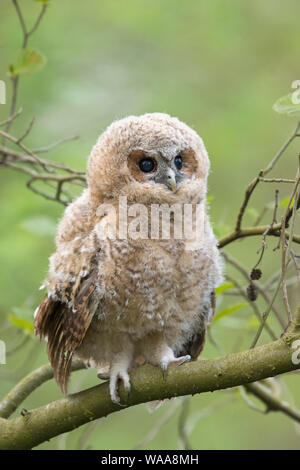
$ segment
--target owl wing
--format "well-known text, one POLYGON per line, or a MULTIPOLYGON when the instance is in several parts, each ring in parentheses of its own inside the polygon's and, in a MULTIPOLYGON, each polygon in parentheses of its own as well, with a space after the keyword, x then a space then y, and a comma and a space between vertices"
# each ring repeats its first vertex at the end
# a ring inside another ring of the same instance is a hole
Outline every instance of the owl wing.
POLYGON ((36 334, 47 339, 47 350, 50 361, 54 371, 54 376, 63 393, 67 393, 67 386, 70 373, 73 354, 75 350, 79 347, 83 340, 98 304, 94 294, 97 283, 98 271, 96 269, 86 278, 80 280, 78 289, 73 301, 73 306, 69 307, 67 303, 46 295, 43 299, 37 311, 35 318, 35 330, 36 334))
POLYGON ((54 376, 62 391, 66 393, 74 351, 79 347, 84 338, 93 316, 99 304, 100 298, 99 290, 96 290, 99 276, 99 256, 101 247, 94 231, 95 220, 90 218, 89 197, 85 191, 81 196, 68 206, 62 219, 59 224, 56 240, 56 252, 51 256, 49 274, 46 284, 48 293, 43 299, 35 314, 35 332, 42 338, 46 338, 48 355, 54 371, 54 376))
MULTIPOLYGON (((180 350, 179 356, 190 354, 192 360, 196 360, 204 348, 206 332, 206 324, 203 325, 203 320, 201 320, 199 331, 195 333, 191 339, 186 343, 182 347, 181 352, 180 350)), ((201 312, 200 318, 203 319, 203 317, 207 319, 208 323, 211 321, 214 315, 216 306, 216 300, 215 291, 213 290, 210 297, 210 304, 208 304, 204 307, 204 311, 201 312)))

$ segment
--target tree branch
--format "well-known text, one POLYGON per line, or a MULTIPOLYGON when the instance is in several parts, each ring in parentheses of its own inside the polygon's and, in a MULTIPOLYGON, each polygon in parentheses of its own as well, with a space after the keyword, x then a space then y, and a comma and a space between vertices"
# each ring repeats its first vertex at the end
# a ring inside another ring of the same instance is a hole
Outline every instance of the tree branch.
MULTIPOLYGON (((220 238, 219 243, 219 247, 221 248, 229 244, 238 239, 243 238, 260 235, 263 235, 265 231, 269 228, 269 225, 265 225, 261 226, 257 226, 247 227, 242 229, 238 232, 234 231, 220 238)), ((273 226, 272 230, 270 230, 268 234, 276 237, 280 237, 281 222, 273 226)), ((300 235, 293 234, 292 239, 296 243, 300 244, 300 235)), ((287 238, 289 238, 289 234, 287 231, 285 234, 287 238)))
MULTIPOLYGON (((53 378, 53 370, 50 364, 47 364, 40 367, 29 374, 20 381, 4 398, 0 403, 0 417, 5 418, 9 418, 13 413, 20 405, 34 390, 47 381, 53 378)), ((82 361, 76 360, 72 364, 72 371, 80 370, 85 367, 82 361)))
MULTIPOLYGON (((155 400, 207 392, 239 386, 298 369, 299 365, 292 363, 292 355, 294 351, 291 347, 294 341, 300 338, 300 309, 298 309, 294 319, 284 336, 275 342, 247 351, 231 354, 220 358, 195 362, 178 367, 171 366, 167 379, 163 380, 160 370, 148 365, 142 366, 132 373, 131 378, 132 388, 129 398, 121 385, 120 395, 123 403, 128 407, 155 400)), ((70 395, 11 420, 0 420, 1 431, 0 438, 0 449, 29 449, 60 434, 70 431, 86 423, 120 410, 120 407, 111 401, 107 382, 75 394, 70 395)))
POLYGON ((266 412, 271 411, 279 411, 285 414, 290 417, 297 422, 300 423, 300 414, 299 410, 292 408, 289 403, 281 400, 272 393, 269 388, 264 385, 260 383, 248 383, 245 387, 248 392, 251 393, 261 400, 266 406, 266 412))

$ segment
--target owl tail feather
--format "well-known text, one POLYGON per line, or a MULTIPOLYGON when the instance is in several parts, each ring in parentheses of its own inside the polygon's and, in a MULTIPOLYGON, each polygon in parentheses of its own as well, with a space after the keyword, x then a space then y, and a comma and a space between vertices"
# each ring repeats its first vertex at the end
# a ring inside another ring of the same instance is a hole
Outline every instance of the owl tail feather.
POLYGON ((97 297, 93 296, 96 286, 97 274, 95 270, 90 277, 82 281, 80 285, 72 307, 65 303, 46 295, 37 310, 35 317, 35 333, 41 337, 47 339, 47 348, 48 356, 54 371, 54 378, 60 387, 62 392, 66 394, 72 363, 72 358, 75 351, 81 344, 95 312, 98 306, 98 301, 97 297))
POLYGON ((69 374, 70 375, 73 353, 67 332, 67 316, 71 313, 67 311, 66 305, 51 298, 45 296, 37 312, 35 319, 35 333, 41 337, 47 339, 47 350, 49 359, 53 369, 55 379, 64 394, 67 393, 69 374))

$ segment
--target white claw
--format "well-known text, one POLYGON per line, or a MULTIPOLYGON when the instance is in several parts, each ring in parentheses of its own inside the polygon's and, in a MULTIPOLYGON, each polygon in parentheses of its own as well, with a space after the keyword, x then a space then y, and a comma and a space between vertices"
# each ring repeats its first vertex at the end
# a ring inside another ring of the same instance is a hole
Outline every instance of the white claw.
POLYGON ((120 402, 120 398, 118 392, 118 379, 122 380, 125 389, 128 395, 129 393, 131 388, 130 383, 130 378, 127 371, 121 370, 117 371, 113 371, 110 375, 110 380, 109 387, 111 399, 114 403, 119 405, 120 406, 127 406, 125 405, 121 405, 120 402))
POLYGON ((191 356, 189 355, 182 356, 177 358, 175 358, 173 354, 169 354, 171 355, 166 355, 162 357, 161 362, 161 368, 163 372, 163 377, 165 378, 168 367, 170 364, 174 364, 181 365, 191 360, 191 356))
POLYGON ((182 365, 183 364, 190 361, 191 360, 191 356, 190 355, 186 355, 178 358, 175 359, 177 360, 173 362, 176 363, 179 365, 182 365))

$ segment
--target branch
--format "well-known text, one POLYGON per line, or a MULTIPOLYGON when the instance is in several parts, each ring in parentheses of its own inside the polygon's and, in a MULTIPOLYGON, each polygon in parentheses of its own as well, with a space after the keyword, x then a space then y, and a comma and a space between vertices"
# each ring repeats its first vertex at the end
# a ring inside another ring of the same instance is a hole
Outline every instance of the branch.
POLYGON ((274 167, 280 158, 295 138, 299 136, 298 132, 300 128, 300 120, 297 125, 295 130, 271 161, 266 168, 260 171, 257 177, 252 180, 248 185, 245 191, 244 199, 238 213, 235 230, 236 233, 239 233, 241 229, 243 217, 244 215, 250 199, 256 187, 260 181, 263 181, 264 176, 268 174, 274 167))
POLYGON ((279 411, 285 414, 293 419, 300 424, 300 414, 299 410, 292 408, 288 402, 282 401, 271 392, 269 388, 260 383, 250 383, 245 386, 246 390, 254 395, 262 401, 266 406, 266 412, 271 411, 279 411))
MULTIPOLYGON (((226 275, 226 279, 227 279, 235 285, 238 291, 239 295, 243 296, 249 305, 260 322, 262 321, 262 316, 255 302, 250 301, 246 291, 235 279, 228 275, 226 275)), ((265 325, 266 330, 269 334, 272 340, 276 340, 276 336, 272 329, 270 328, 268 324, 265 325)))
MULTIPOLYGON (((285 335, 277 341, 256 348, 248 351, 231 354, 220 358, 209 360, 204 360, 183 365, 181 367, 171 366, 166 380, 162 379, 161 371, 149 365, 142 366, 132 373, 131 378, 132 387, 129 398, 121 385, 120 395, 123 403, 128 407, 151 401, 180 396, 190 395, 239 386, 298 369, 299 365, 293 364, 291 358, 294 351, 291 346, 295 340, 300 338, 300 309, 298 309, 295 317, 285 335)), ((9 420, 0 420, 1 429, 0 442, 0 449, 29 449, 60 434, 70 431, 86 423, 120 410, 119 406, 114 404, 110 399, 108 383, 105 383, 66 397, 31 411, 22 416, 9 420)))
MULTIPOLYGON (((264 225, 262 226, 257 226, 247 227, 242 229, 238 232, 234 231, 224 236, 219 239, 219 247, 221 248, 231 243, 236 240, 241 238, 245 238, 251 236, 263 235, 265 231, 269 228, 269 225, 264 225)), ((273 226, 272 230, 270 230, 268 234, 276 237, 280 237, 281 222, 273 226)), ((292 235, 292 240, 300 245, 300 235, 292 235)), ((287 238, 289 238, 289 234, 287 231, 285 234, 287 238)))
MULTIPOLYGON (((40 367, 29 374, 16 385, 5 397, 0 403, 0 417, 7 418, 11 416, 12 414, 20 405, 34 390, 47 381, 53 378, 53 370, 50 364, 48 364, 40 367)), ((84 368, 84 364, 80 361, 73 361, 72 366, 72 371, 80 370, 80 369, 84 368)))
MULTIPOLYGON (((22 28, 23 38, 22 49, 25 49, 27 47, 28 39, 34 32, 38 27, 46 11, 48 4, 46 3, 42 5, 40 13, 35 23, 32 28, 28 31, 25 23, 23 15, 17 0, 11 0, 15 8, 22 28)), ((11 102, 10 115, 6 122, 5 132, 8 133, 10 129, 15 118, 20 113, 18 112, 16 113, 17 96, 18 92, 19 76, 11 76, 12 90, 12 97, 11 102)), ((3 134, 2 143, 4 145, 7 137, 3 134)))
MULTIPOLYGON (((244 277, 248 282, 252 282, 256 289, 262 296, 268 305, 270 305, 271 301, 271 300, 265 290, 260 284, 259 282, 256 282, 252 280, 249 274, 245 268, 234 258, 228 254, 223 251, 221 253, 225 260, 237 269, 244 277)), ((286 327, 286 323, 282 317, 282 316, 278 309, 272 304, 272 309, 274 312, 283 329, 287 328, 286 327)), ((253 302, 250 302, 253 307, 253 302)), ((233 282, 236 284, 236 281, 233 282)))

